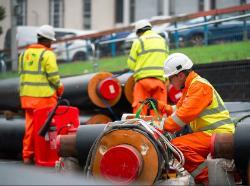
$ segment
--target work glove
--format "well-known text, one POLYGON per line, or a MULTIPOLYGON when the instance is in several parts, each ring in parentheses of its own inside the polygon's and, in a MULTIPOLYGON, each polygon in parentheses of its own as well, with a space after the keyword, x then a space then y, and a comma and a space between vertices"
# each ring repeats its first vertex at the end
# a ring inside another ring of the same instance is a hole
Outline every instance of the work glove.
POLYGON ((153 109, 152 104, 152 102, 157 110, 158 110, 158 101, 154 98, 148 98, 144 100, 144 104, 148 106, 149 109, 153 109))
POLYGON ((154 104, 156 109, 163 114, 165 113, 168 116, 172 114, 173 113, 173 109, 172 106, 165 103, 161 101, 159 101, 153 98, 147 98, 147 100, 146 98, 144 102, 148 107, 149 109, 153 109, 151 104, 150 101, 154 103, 152 104, 154 104))
POLYGON ((160 112, 164 114, 164 113, 168 116, 169 116, 173 113, 173 109, 171 105, 165 104, 161 102, 157 105, 160 105, 158 107, 160 108, 158 108, 160 112))
POLYGON ((62 83, 58 89, 57 89, 56 93, 58 97, 62 97, 64 90, 64 85, 62 83))

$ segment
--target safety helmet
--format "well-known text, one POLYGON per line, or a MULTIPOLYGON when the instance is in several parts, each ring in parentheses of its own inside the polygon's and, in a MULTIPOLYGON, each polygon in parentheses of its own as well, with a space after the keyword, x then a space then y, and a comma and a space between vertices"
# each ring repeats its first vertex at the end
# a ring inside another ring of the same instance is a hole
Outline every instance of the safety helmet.
POLYGON ((164 69, 165 77, 169 77, 173 75, 175 75, 184 70, 192 69, 193 63, 189 57, 182 53, 174 53, 170 55, 169 55, 165 62, 164 63, 164 69))
POLYGON ((141 29, 148 26, 148 27, 152 27, 152 26, 150 22, 144 19, 143 20, 139 20, 139 21, 135 23, 135 32, 136 32, 141 29))
POLYGON ((55 32, 53 27, 49 25, 44 25, 42 26, 38 29, 37 34, 47 39, 54 41, 56 41, 55 36, 55 32))

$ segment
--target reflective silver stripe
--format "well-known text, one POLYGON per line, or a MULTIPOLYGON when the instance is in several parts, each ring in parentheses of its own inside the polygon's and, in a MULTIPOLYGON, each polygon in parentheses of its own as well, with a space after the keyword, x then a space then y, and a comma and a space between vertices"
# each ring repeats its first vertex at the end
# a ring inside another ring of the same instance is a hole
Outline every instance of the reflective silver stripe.
POLYGON ((174 113, 177 109, 176 105, 173 105, 172 107, 174 113))
POLYGON ((169 53, 169 49, 167 43, 165 41, 165 45, 167 53, 169 53))
POLYGON ((218 103, 218 107, 211 109, 206 109, 198 116, 201 117, 208 115, 216 114, 225 110, 226 110, 225 106, 223 105, 219 98, 219 96, 217 92, 215 90, 214 93, 216 97, 216 99, 218 103))
POLYGON ((141 38, 139 38, 139 41, 142 49, 142 53, 145 49, 144 48, 144 44, 141 38))
POLYGON ((36 71, 24 70, 24 65, 23 67, 24 63, 24 58, 23 60, 25 52, 23 52, 23 54, 21 58, 21 74, 33 74, 31 75, 38 74, 44 74, 44 72, 42 72, 42 68, 40 67, 42 67, 41 63, 43 58, 43 56, 46 51, 46 49, 42 51, 39 58, 38 63, 38 70, 36 71))
POLYGON ((24 70, 20 73, 22 74, 26 74, 37 75, 41 75, 45 73, 43 72, 33 71, 25 70, 24 70))
POLYGON ((46 51, 46 48, 45 51, 44 49, 40 55, 38 63, 38 72, 42 72, 42 62, 43 56, 46 51))
POLYGON ((159 36, 147 36, 144 38, 149 39, 163 39, 159 36))
POLYGON ((197 130, 198 133, 200 131, 213 130, 223 125, 233 123, 231 119, 229 118, 227 119, 218 121, 207 126, 205 126, 197 130))
POLYGON ((142 51, 137 54, 138 56, 143 55, 147 53, 159 52, 164 53, 168 53, 167 47, 166 50, 162 49, 153 49, 145 50, 144 45, 144 44, 141 38, 139 38, 139 40, 141 47, 142 51))
POLYGON ((146 70, 163 70, 163 67, 143 67, 145 68, 141 68, 135 71, 134 74, 135 74, 141 71, 146 70))
POLYGON ((50 81, 50 85, 54 87, 56 90, 60 85, 60 80, 58 81, 54 84, 51 82, 50 81))
POLYGON ((176 123, 182 128, 186 125, 176 114, 177 113, 173 113, 171 116, 172 118, 175 122, 176 123))
POLYGON ((50 77, 51 77, 59 75, 59 73, 57 72, 53 72, 51 73, 47 73, 47 76, 50 77))
POLYGON ((136 60, 130 56, 129 55, 129 59, 134 62, 136 62, 136 60))
POLYGON ((163 49, 150 49, 148 50, 143 50, 142 52, 138 53, 138 57, 139 56, 143 55, 147 53, 159 52, 164 53, 168 53, 168 51, 163 49))
POLYGON ((205 160, 204 162, 199 165, 195 170, 190 173, 193 177, 194 178, 199 175, 202 171, 203 169, 207 167, 207 164, 205 160))
POLYGON ((22 82, 21 85, 22 86, 26 85, 33 86, 49 86, 49 83, 45 82, 22 82))
POLYGON ((24 69, 23 64, 23 63, 25 52, 25 51, 20 55, 22 55, 21 58, 20 70, 21 74, 23 71, 23 67, 24 69))

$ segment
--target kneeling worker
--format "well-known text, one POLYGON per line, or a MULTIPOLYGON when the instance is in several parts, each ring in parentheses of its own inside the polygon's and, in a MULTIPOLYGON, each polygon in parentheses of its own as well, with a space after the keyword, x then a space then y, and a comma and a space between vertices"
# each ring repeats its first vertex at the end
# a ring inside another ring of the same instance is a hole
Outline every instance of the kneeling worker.
POLYGON ((212 134, 217 133, 234 133, 235 127, 230 117, 229 112, 226 108, 223 101, 218 93, 210 83, 205 79, 201 77, 195 72, 192 69, 193 63, 187 56, 181 53, 175 53, 170 55, 165 62, 164 67, 165 74, 173 85, 178 90, 182 89, 183 95, 174 108, 161 102, 154 100, 159 111, 167 113, 168 117, 165 121, 163 130, 174 133, 180 130, 187 125, 190 125, 193 132, 176 138, 172 140, 172 143, 183 152, 185 159, 184 167, 194 178, 196 183, 201 183, 208 184, 208 171, 205 160, 210 152, 212 134))

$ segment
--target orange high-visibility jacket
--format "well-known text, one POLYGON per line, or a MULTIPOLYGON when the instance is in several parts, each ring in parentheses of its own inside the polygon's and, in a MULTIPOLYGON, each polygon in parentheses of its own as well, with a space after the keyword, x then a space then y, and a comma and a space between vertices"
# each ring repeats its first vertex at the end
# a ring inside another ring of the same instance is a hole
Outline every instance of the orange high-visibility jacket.
POLYGON ((217 92, 210 83, 206 80, 202 78, 196 73, 193 70, 188 76, 186 80, 182 98, 179 101, 176 106, 176 110, 166 120, 164 126, 165 130, 172 132, 178 131, 187 124, 190 124, 191 129, 195 132, 202 131, 210 135, 213 133, 228 132, 234 132, 234 125, 231 119, 228 111, 225 107, 223 101, 217 92))

